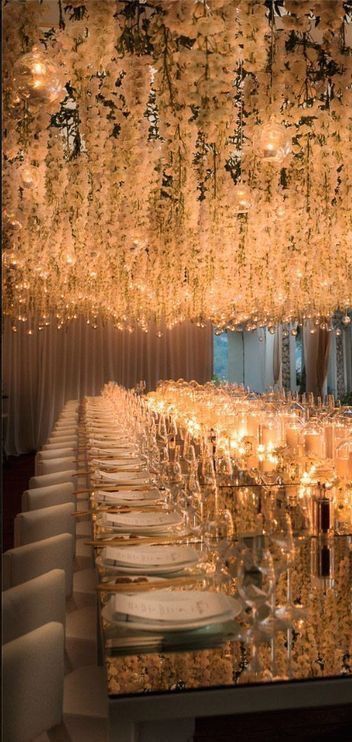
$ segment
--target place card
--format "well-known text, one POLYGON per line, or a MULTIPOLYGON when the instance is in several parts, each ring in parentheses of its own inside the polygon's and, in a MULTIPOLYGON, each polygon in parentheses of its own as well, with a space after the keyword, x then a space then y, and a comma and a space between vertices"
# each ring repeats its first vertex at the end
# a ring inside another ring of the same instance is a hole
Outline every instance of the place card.
POLYGON ((178 525, 183 521, 182 515, 178 513, 161 513, 157 512, 147 513, 149 512, 116 514, 112 513, 105 513, 105 520, 106 524, 124 526, 128 526, 132 528, 139 527, 152 527, 178 525))
POLYGON ((138 501, 149 500, 156 501, 162 499, 162 493, 157 489, 152 489, 150 490, 118 490, 115 492, 109 492, 109 493, 99 490, 95 491, 95 496, 99 499, 107 500, 112 501, 116 500, 117 501, 123 500, 124 501, 138 501))
POLYGON ((117 472, 103 472, 100 470, 96 470, 94 475, 97 480, 108 481, 114 483, 123 483, 124 481, 131 482, 135 485, 136 484, 147 484, 150 479, 146 476, 142 477, 138 476, 138 472, 131 472, 124 470, 117 472))
POLYGON ((179 623, 187 622, 223 614, 226 611, 230 610, 228 600, 222 600, 228 596, 212 592, 192 591, 173 593, 164 593, 159 590, 152 593, 135 595, 121 594, 114 595, 114 609, 117 614, 124 614, 145 620, 164 621, 179 623))
POLYGON ((105 548, 105 559, 116 563, 120 563, 136 565, 158 565, 181 564, 198 561, 198 555, 194 548, 181 545, 172 547, 166 546, 154 546, 122 547, 124 548, 110 546, 105 548))

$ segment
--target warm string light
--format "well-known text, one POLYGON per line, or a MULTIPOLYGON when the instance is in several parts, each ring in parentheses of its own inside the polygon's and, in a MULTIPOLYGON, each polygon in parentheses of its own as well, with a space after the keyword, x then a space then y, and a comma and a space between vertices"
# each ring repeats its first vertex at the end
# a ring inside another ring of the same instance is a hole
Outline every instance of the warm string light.
POLYGON ((254 14, 252 0, 209 3, 169 2, 137 3, 134 9, 144 19, 127 49, 125 29, 130 27, 131 4, 120 0, 117 13, 112 2, 81 1, 86 13, 79 22, 66 10, 65 23, 41 44, 40 3, 24 3, 20 24, 14 0, 5 8, 4 93, 5 136, 4 141, 4 311, 14 319, 20 313, 22 279, 28 281, 28 302, 32 310, 58 314, 63 325, 75 314, 108 318, 119 328, 139 326, 146 333, 151 321, 170 327, 187 318, 201 325, 209 319, 220 329, 250 329, 284 322, 294 335, 292 324, 311 317, 331 331, 331 316, 337 308, 350 320, 352 254, 351 187, 348 175, 351 153, 351 35, 342 0, 318 13, 321 3, 314 3, 315 18, 305 5, 287 1, 279 19, 260 2, 254 14))

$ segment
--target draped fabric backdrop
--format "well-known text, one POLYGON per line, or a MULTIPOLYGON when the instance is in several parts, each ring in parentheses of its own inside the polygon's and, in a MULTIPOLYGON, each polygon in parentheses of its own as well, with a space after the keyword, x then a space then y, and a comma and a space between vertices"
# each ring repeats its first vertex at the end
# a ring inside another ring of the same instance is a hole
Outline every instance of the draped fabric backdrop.
POLYGON ((170 378, 190 380, 194 379, 202 383, 212 379, 212 328, 210 324, 202 328, 187 322, 178 325, 171 330, 159 326, 146 333, 138 329, 133 332, 116 330, 109 322, 94 329, 81 317, 67 327, 57 330, 53 324, 40 332, 32 322, 33 335, 28 335, 28 325, 20 327, 15 334, 11 329, 11 325, 6 317, 3 327, 3 391, 8 397, 8 420, 5 446, 8 454, 15 454, 38 449, 46 439, 60 411, 67 400, 99 393, 104 383, 113 380, 127 387, 133 387, 139 380, 145 380, 148 390, 155 388, 158 380, 170 378), (157 337, 157 331, 162 331, 162 337, 157 337))
POLYGON ((324 385, 327 377, 328 367, 329 353, 331 341, 331 333, 314 326, 312 319, 304 323, 303 332, 304 353, 306 374, 306 392, 311 392, 318 396, 322 396, 324 392, 324 385), (311 334, 312 329, 316 330, 315 334, 311 334))

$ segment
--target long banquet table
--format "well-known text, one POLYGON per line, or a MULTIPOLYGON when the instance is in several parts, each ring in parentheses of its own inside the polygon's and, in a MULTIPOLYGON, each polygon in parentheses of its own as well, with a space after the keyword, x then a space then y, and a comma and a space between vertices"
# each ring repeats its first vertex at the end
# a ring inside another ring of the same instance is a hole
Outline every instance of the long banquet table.
MULTIPOLYGON (((267 630, 246 638, 249 615, 248 605, 232 620, 213 630, 173 632, 135 630, 127 620, 123 627, 106 618, 106 607, 112 596, 130 591, 139 596, 140 586, 151 592, 155 586, 155 577, 147 575, 132 576, 108 566, 102 559, 104 543, 108 538, 138 546, 149 542, 145 536, 129 532, 127 528, 117 534, 105 519, 109 506, 98 499, 96 493, 125 492, 127 485, 103 485, 97 472, 93 437, 105 427, 99 420, 97 399, 86 400, 86 409, 94 409, 90 426, 86 414, 82 446, 89 473, 95 561, 99 580, 98 601, 100 660, 105 665, 109 705, 109 738, 121 742, 184 742, 193 739, 196 717, 231 715, 239 713, 347 704, 352 703, 352 631, 351 612, 352 538, 350 534, 332 537, 295 537, 294 556, 289 569, 279 576, 272 602, 283 603, 288 591, 293 613, 292 620, 281 620, 278 611, 271 626, 269 617, 267 630)), ((258 559, 273 548, 269 536, 261 532, 231 537, 224 558, 227 566, 243 546, 258 559)), ((209 575, 197 565, 184 573, 169 576, 167 588, 184 590, 218 590, 209 575)), ((169 536, 170 542, 190 545, 202 555, 203 545, 195 535, 176 527, 169 536)), ((226 588, 227 592, 238 597, 236 576, 226 588)), ((149 540, 159 544, 163 540, 156 536, 149 540)), ((163 502, 159 507, 162 513, 165 506, 163 502)))

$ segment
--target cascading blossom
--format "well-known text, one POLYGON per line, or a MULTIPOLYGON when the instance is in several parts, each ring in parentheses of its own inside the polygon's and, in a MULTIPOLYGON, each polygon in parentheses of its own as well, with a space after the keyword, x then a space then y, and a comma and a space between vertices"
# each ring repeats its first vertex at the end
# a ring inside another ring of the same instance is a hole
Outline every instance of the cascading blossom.
POLYGON ((46 29, 40 0, 23 0, 19 15, 17 0, 9 0, 4 7, 4 252, 4 310, 15 322, 34 311, 45 326, 50 316, 60 326, 82 312, 95 325, 99 317, 112 319, 119 328, 163 321, 169 327, 187 318, 201 324, 208 319, 220 328, 251 327, 316 317, 324 324, 337 308, 344 313, 351 306, 352 282, 351 150, 352 130, 352 4, 346 1, 278 0, 274 3, 254 0, 139 0, 73 0, 58 12, 58 26, 46 29), (13 65, 35 45, 56 64, 66 84, 61 103, 39 107, 17 95, 13 65), (238 191, 242 186, 248 196, 245 207, 238 207, 238 191), (269 153, 277 142, 284 142, 278 156, 269 153))

